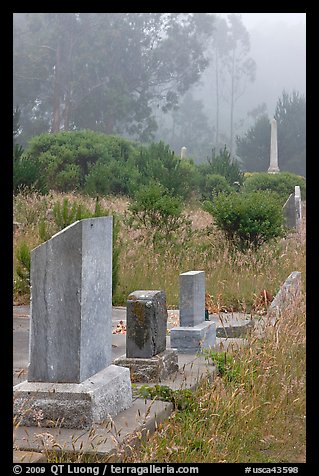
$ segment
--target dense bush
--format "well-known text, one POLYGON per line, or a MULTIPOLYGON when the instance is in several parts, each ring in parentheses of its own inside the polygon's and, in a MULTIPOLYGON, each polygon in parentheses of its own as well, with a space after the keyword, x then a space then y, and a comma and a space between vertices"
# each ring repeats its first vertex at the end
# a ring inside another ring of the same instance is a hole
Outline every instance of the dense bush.
POLYGON ((172 196, 164 186, 155 182, 148 186, 144 186, 136 193, 134 201, 129 205, 129 216, 127 221, 130 227, 137 229, 141 229, 147 232, 146 238, 151 239, 154 247, 158 246, 162 242, 174 241, 177 233, 181 233, 182 229, 189 225, 188 221, 183 214, 183 204, 181 198, 172 196))
POLYGON ((304 177, 288 172, 282 172, 274 174, 263 172, 260 173, 254 173, 247 176, 245 174, 244 186, 244 190, 248 192, 256 191, 269 190, 277 193, 280 198, 281 205, 285 202, 291 193, 294 193, 294 187, 300 185, 302 199, 305 200, 306 196, 306 181, 304 177))
POLYGON ((196 186, 198 173, 195 164, 190 160, 182 160, 174 155, 170 148, 162 142, 154 143, 146 146, 132 142, 120 137, 109 136, 91 131, 73 131, 71 132, 60 132, 52 134, 44 134, 34 137, 29 144, 24 157, 22 178, 19 167, 16 169, 14 186, 14 190, 18 190, 19 185, 32 185, 37 190, 39 183, 44 190, 55 190, 64 192, 76 190, 83 191, 92 196, 109 194, 133 196, 141 185, 146 185, 153 181, 160 183, 173 195, 188 198, 196 186))
POLYGON ((283 217, 282 208, 278 200, 277 195, 269 191, 260 191, 256 192, 247 192, 227 194, 221 193, 211 201, 204 202, 204 209, 213 215, 216 226, 224 232, 228 240, 234 244, 237 248, 244 250, 250 247, 256 248, 265 242, 271 239, 282 235, 283 231, 283 217))
POLYGON ((234 190, 229 184, 224 176, 219 175, 215 174, 209 174, 205 176, 201 186, 201 190, 200 191, 203 199, 212 199, 212 194, 217 195, 222 192, 229 193, 234 190))
POLYGON ((134 155, 135 144, 125 139, 91 131, 74 131, 72 132, 45 133, 35 137, 30 141, 26 152, 26 161, 35 162, 38 164, 38 177, 45 181, 48 190, 68 191, 78 189, 82 189, 91 164, 95 164, 99 159, 103 159, 107 163, 113 159, 119 161, 126 162, 131 155, 134 155))
POLYGON ((135 161, 142 178, 144 184, 146 185, 152 180, 163 185, 172 195, 188 198, 195 186, 197 170, 195 164, 190 160, 182 160, 174 155, 168 146, 161 141, 158 143, 153 143, 146 147, 141 148, 135 161))
POLYGON ((111 159, 107 161, 104 159, 100 159, 96 164, 92 164, 89 168, 89 172, 85 179, 85 184, 84 191, 92 196, 101 195, 111 195, 109 194, 132 196, 139 186, 142 180, 141 175, 132 161, 122 162, 111 159))
POLYGON ((232 158, 230 153, 227 150, 225 145, 224 149, 220 149, 219 154, 216 154, 215 148, 212 151, 212 157, 209 159, 207 159, 208 164, 202 164, 199 166, 199 170, 203 178, 204 177, 209 174, 224 176, 230 186, 235 186, 233 185, 238 183, 240 186, 243 182, 244 175, 240 168, 238 161, 232 158))
POLYGON ((32 189, 36 190, 41 193, 47 193, 47 190, 45 180, 40 171, 39 165, 36 160, 31 158, 27 158, 23 155, 17 158, 13 162, 13 192, 16 193, 23 189, 32 189))

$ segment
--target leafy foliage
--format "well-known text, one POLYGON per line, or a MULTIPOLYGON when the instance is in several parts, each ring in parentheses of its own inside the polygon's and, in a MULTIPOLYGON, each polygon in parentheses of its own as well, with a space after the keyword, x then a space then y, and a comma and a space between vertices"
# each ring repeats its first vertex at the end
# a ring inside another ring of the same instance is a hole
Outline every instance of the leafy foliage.
POLYGON ((217 195, 222 192, 226 193, 230 193, 234 190, 229 184, 227 180, 224 176, 216 174, 209 174, 204 177, 203 183, 201 187, 201 194, 203 199, 211 199, 212 195, 217 195))
POLYGON ((262 172, 267 170, 269 166, 270 150, 270 123, 267 114, 263 114, 257 118, 254 125, 245 133, 243 137, 237 137, 237 153, 243 162, 246 170, 257 172, 262 172))
POLYGON ((67 191, 82 190, 91 196, 112 194, 119 195, 133 196, 142 184, 146 185, 153 181, 159 182, 175 196, 189 197, 196 186, 198 179, 198 173, 195 164, 190 160, 182 160, 174 155, 170 148, 162 142, 155 143, 145 146, 120 137, 109 136, 91 131, 75 131, 71 132, 61 132, 53 134, 43 134, 32 139, 23 157, 24 162, 16 166, 14 180, 14 190, 23 185, 32 185, 36 188, 47 190, 67 191))
POLYGON ((47 191, 45 176, 41 175, 40 170, 39 163, 32 158, 28 158, 23 154, 18 154, 13 162, 13 192, 16 193, 23 189, 36 190, 41 193, 46 193, 47 191))
POLYGON ((230 153, 225 146, 223 149, 220 149, 218 156, 215 149, 212 150, 212 157, 206 161, 209 163, 199 165, 198 169, 202 177, 202 182, 206 180, 206 176, 211 174, 225 177, 228 184, 233 187, 237 184, 241 185, 243 182, 243 178, 244 176, 237 161, 231 157, 230 153))
POLYGON ((196 179, 196 168, 193 162, 188 160, 182 160, 174 155, 169 146, 160 141, 159 143, 152 143, 146 148, 141 148, 139 154, 136 158, 136 165, 143 178, 143 182, 146 186, 152 180, 161 184, 175 196, 181 196, 185 198, 189 195, 194 186, 196 179))
POLYGON ((142 187, 135 195, 135 200, 129 205, 129 212, 128 223, 132 228, 141 229, 148 233, 148 237, 155 247, 161 243, 161 241, 166 242, 177 238, 177 233, 181 233, 182 230, 189 226, 188 220, 183 216, 182 212, 183 206, 181 198, 172 196, 169 192, 163 185, 156 183, 152 183, 151 185, 142 187))
POLYGON ((244 189, 248 192, 256 191, 261 190, 269 190, 277 193, 280 198, 282 205, 288 198, 291 193, 294 193, 294 187, 300 185, 302 199, 305 200, 306 196, 306 181, 304 177, 291 173, 286 172, 282 172, 275 174, 269 174, 264 172, 262 173, 255 173, 245 179, 244 185, 244 189))
POLYGON ((16 272, 17 277, 14 284, 15 290, 22 294, 26 293, 28 291, 30 284, 30 272, 31 262, 30 251, 29 247, 25 241, 21 241, 23 242, 17 247, 16 252, 16 257, 17 261, 16 272))
POLYGON ((240 374, 241 370, 240 363, 236 361, 233 355, 227 352, 222 352, 208 351, 206 354, 206 358, 211 360, 216 366, 217 370, 219 376, 222 377, 228 381, 240 381, 240 374))
POLYGON ((174 13, 15 13, 14 18, 14 43, 13 47, 14 77, 14 103, 21 106, 21 122, 25 136, 35 131, 39 132, 89 128, 96 131, 104 131, 109 134, 125 133, 145 141, 150 139, 156 128, 156 122, 152 113, 153 103, 167 111, 177 104, 179 96, 197 81, 208 64, 206 55, 207 39, 213 32, 213 16, 208 14, 174 13))
MULTIPOLYGON (((279 167, 281 171, 286 171, 300 175, 306 176, 306 100, 304 96, 295 91, 290 94, 283 90, 282 96, 277 101, 275 116, 277 121, 278 137, 278 147, 279 167)), ((247 171, 256 172, 266 171, 269 167, 270 147, 270 125, 268 117, 264 114, 256 118, 255 123, 246 133, 243 137, 237 138, 237 153, 242 160, 247 171)))
POLYGON ((139 172, 133 161, 124 162, 112 159, 109 160, 101 159, 95 164, 89 165, 89 172, 85 179, 84 191, 92 196, 101 195, 111 195, 109 194, 132 196, 142 180, 139 172))
POLYGON ((134 144, 122 138, 107 135, 90 131, 79 131, 77 132, 61 132, 54 134, 42 134, 33 138, 30 142, 26 152, 26 159, 27 163, 38 163, 38 169, 37 174, 46 184, 46 188, 63 191, 67 191, 82 188, 85 182, 85 178, 93 164, 102 159, 107 163, 113 160, 127 160, 128 156, 133 153, 134 144))
POLYGON ((281 205, 278 202, 277 195, 267 190, 266 191, 248 192, 227 194, 221 193, 211 202, 207 201, 203 203, 206 210, 213 215, 215 223, 225 234, 228 240, 236 247, 242 250, 246 250, 250 247, 256 248, 265 242, 282 235, 283 231, 283 217, 281 205))
POLYGON ((306 176, 306 101, 305 96, 295 91, 290 94, 284 90, 276 105, 275 118, 277 120, 278 132, 278 148, 279 166, 282 170, 286 170, 301 175, 306 176))
POLYGON ((190 389, 186 389, 174 390, 167 386, 163 385, 157 384, 153 386, 145 384, 139 388, 138 392, 139 396, 146 398, 153 399, 157 398, 166 401, 171 401, 174 405, 174 409, 181 411, 193 411, 198 409, 198 403, 195 396, 194 392, 190 389))

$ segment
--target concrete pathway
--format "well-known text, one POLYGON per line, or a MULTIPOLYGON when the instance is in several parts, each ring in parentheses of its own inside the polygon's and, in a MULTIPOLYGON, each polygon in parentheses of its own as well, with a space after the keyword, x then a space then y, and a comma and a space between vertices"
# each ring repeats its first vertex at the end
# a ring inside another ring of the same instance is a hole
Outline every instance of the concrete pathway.
MULTIPOLYGON (((30 306, 25 305, 23 306, 13 306, 13 386, 27 379, 27 372, 29 348, 30 308, 30 306)), ((242 342, 242 338, 248 330, 254 323, 250 316, 239 313, 214 315, 210 315, 210 320, 216 322, 216 350, 222 350, 226 348, 230 345, 240 345, 242 342)), ((125 334, 112 334, 112 361, 120 356, 125 354, 125 342, 126 338, 125 334)), ((126 307, 112 307, 112 329, 114 332, 121 322, 126 323, 126 307)), ((179 310, 168 310, 168 330, 179 324, 179 310)), ((167 348, 170 348, 170 339, 168 334, 167 339, 167 348)))
MULTIPOLYGON (((95 425, 89 430, 73 430, 62 428, 25 427, 17 426, 14 430, 14 443, 15 457, 18 461, 22 453, 24 458, 31 457, 28 452, 47 454, 48 450, 54 449, 65 452, 77 452, 111 457, 110 461, 119 461, 123 452, 132 445, 144 438, 154 431, 158 425, 170 415, 173 410, 173 403, 156 400, 150 400, 138 397, 138 388, 144 384, 133 384, 133 406, 119 414, 111 421, 95 425)), ((28 351, 29 340, 30 310, 29 306, 13 306, 13 384, 15 385, 27 379, 28 351)), ((205 359, 204 355, 186 354, 178 354, 179 371, 160 383, 174 389, 190 388, 194 389, 202 378, 214 380, 216 368, 205 359)), ((245 344, 245 338, 237 336, 246 333, 248 328, 252 326, 252 320, 249 316, 241 314, 231 315, 211 315, 210 320, 216 321, 217 335, 215 350, 223 351, 229 346, 241 346, 245 344)), ((122 333, 112 333, 112 360, 125 354, 125 345, 126 335, 122 333)), ((112 324, 113 332, 117 329, 121 321, 126 324, 126 307, 113 307, 112 314, 112 324)), ((168 310, 168 329, 179 324, 179 310, 168 310)), ((170 338, 168 332, 167 339, 167 348, 170 348, 170 338)))

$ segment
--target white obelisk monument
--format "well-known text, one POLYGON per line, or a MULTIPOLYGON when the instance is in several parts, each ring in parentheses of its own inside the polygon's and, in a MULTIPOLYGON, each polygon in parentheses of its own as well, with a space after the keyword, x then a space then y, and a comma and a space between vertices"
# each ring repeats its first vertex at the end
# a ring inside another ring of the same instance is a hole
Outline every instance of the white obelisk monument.
POLYGON ((270 165, 268 169, 268 173, 276 173, 280 172, 280 170, 278 166, 278 154, 277 133, 277 123, 275 118, 273 118, 271 122, 271 134, 270 155, 270 165))

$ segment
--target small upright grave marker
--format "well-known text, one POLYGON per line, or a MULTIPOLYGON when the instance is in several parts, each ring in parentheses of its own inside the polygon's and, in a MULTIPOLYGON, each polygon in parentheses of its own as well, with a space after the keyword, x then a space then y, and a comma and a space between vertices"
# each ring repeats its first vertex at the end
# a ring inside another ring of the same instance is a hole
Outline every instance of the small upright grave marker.
POLYGON ((195 353, 200 351, 204 348, 215 346, 216 336, 216 324, 212 322, 205 320, 205 273, 202 271, 191 271, 180 274, 180 326, 171 329, 170 335, 172 348, 176 348, 179 352, 190 353, 195 353))
POLYGON ((113 362, 116 364, 130 368, 131 372, 132 380, 153 382, 160 381, 167 377, 169 374, 178 370, 178 356, 176 350, 172 349, 166 349, 167 317, 166 298, 164 291, 139 290, 130 294, 127 301, 126 354, 113 362))

